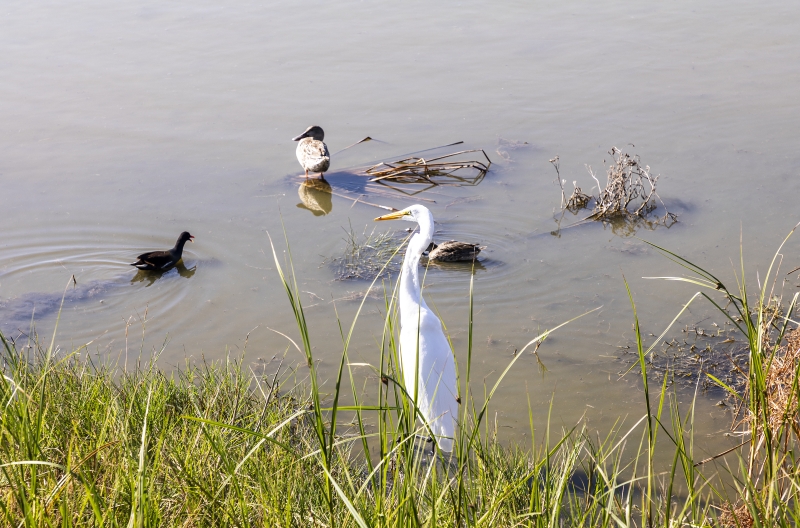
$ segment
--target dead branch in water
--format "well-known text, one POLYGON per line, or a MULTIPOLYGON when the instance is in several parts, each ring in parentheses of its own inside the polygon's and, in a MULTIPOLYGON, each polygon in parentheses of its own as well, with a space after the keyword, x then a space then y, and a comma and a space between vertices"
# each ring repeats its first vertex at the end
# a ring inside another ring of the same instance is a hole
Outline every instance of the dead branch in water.
POLYGON ((441 185, 468 185, 473 186, 479 184, 485 176, 491 165, 491 161, 482 149, 475 149, 461 151, 432 158, 410 157, 391 162, 382 162, 367 169, 364 173, 371 177, 369 181, 386 185, 387 183, 408 184, 422 184, 426 189, 441 185), (453 158, 466 154, 480 151, 485 158, 486 162, 479 160, 467 160, 463 161, 453 158))

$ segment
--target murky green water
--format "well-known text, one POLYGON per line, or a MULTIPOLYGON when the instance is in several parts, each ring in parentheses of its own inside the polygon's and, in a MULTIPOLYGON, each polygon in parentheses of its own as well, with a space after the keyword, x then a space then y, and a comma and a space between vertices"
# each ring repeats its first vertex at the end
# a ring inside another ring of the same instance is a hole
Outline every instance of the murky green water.
MULTIPOLYGON (((56 318, 52 304, 73 274, 84 289, 67 303, 59 331, 62 350, 91 340, 90 351, 106 358, 137 357, 146 313, 145 352, 169 340, 160 362, 166 366, 242 354, 255 365, 283 355, 287 342, 268 328, 296 332, 270 253, 267 231, 282 251, 285 224, 323 373, 329 377, 341 349, 333 306, 348 325, 366 281, 339 281, 324 259, 342 253, 346 228, 362 233, 382 211, 335 196, 311 212, 298 193, 293 137, 313 123, 323 126, 332 153, 368 135, 375 139, 334 156, 329 180, 335 191, 396 208, 416 203, 412 197, 377 194, 350 170, 405 153, 463 140, 463 148, 485 148, 493 162, 490 174, 477 187, 444 187, 422 194, 437 219, 440 236, 488 245, 475 278, 477 378, 492 381, 521 346, 543 329, 600 305, 604 308, 552 336, 539 352, 550 372, 540 377, 534 356, 521 357, 497 397, 498 424, 512 436, 527 431, 527 393, 538 425, 544 421, 550 396, 555 392, 554 421, 572 425, 585 411, 593 423, 604 428, 619 416, 640 416, 642 398, 635 382, 617 382, 619 347, 630 343, 632 318, 622 278, 630 280, 645 330, 658 334, 695 290, 687 285, 642 280, 642 276, 678 274, 679 269, 637 241, 594 223, 550 235, 561 197, 549 159, 559 154, 562 177, 587 189, 593 186, 584 163, 601 173, 612 144, 634 152, 660 176, 660 196, 681 221, 671 228, 638 232, 640 236, 688 256, 730 280, 741 231, 749 264, 763 272, 776 246, 796 221, 795 200, 799 190, 800 83, 800 5, 790 3, 682 2, 659 6, 612 2, 487 5, 476 3, 377 5, 338 2, 273 5, 244 1, 228 7, 206 2, 77 2, 68 4, 5 2, 0 19, 0 171, 3 236, 0 242, 0 296, 7 305, 1 323, 10 336, 28 328, 27 304, 37 307, 39 332, 49 334, 56 318), (152 282, 127 266, 141 251, 170 247, 183 229, 197 236, 185 256, 186 272, 175 270, 152 282)), ((451 267, 429 271, 427 297, 440 310, 461 360, 465 354, 469 272, 451 267)), ((377 362, 381 300, 373 300, 358 323, 353 361, 377 362)), ((703 398, 699 413, 710 444, 728 426, 729 417, 703 398)), ((699 305, 682 322, 702 322, 710 312, 699 305)), ((785 251, 790 263, 800 265, 796 240, 785 251)), ((299 362, 298 354, 289 350, 287 363, 299 362)))

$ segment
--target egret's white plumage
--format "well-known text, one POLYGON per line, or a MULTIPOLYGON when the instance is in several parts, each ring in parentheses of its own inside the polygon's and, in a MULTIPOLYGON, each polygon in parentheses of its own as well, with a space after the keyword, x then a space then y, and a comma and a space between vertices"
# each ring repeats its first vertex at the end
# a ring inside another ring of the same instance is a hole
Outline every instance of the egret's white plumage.
POLYGON ((452 451, 458 415, 458 391, 453 354, 439 319, 422 298, 419 270, 420 258, 431 242, 434 228, 433 216, 427 208, 421 205, 414 205, 403 210, 376 218, 380 220, 400 219, 417 222, 420 229, 409 241, 402 267, 399 292, 400 324, 400 358, 406 392, 414 399, 421 414, 428 423, 441 449, 448 452, 452 451))

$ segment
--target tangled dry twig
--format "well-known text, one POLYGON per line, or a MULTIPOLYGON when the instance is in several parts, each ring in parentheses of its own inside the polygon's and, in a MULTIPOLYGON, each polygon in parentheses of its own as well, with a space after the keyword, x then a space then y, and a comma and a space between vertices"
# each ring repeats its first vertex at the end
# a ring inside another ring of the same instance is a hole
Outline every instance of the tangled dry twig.
POLYGON ((561 207, 575 214, 579 210, 585 208, 591 200, 592 197, 582 192, 581 188, 577 186, 577 181, 573 181, 574 190, 571 196, 567 200, 563 184, 567 182, 561 178, 560 173, 559 156, 548 160, 554 167, 557 173, 557 177, 562 193, 562 202, 561 207))
POLYGON ((391 162, 382 162, 365 170, 365 174, 371 177, 369 181, 386 185, 390 183, 407 184, 420 184, 424 186, 423 190, 440 185, 466 185, 473 186, 479 184, 487 173, 491 165, 491 161, 482 149, 476 149, 456 152, 428 159, 417 157, 411 157, 391 162), (456 157, 479 152, 485 157, 486 162, 478 160, 460 160, 456 157))
MULTIPOLYGON (((654 222, 658 225, 671 226, 677 219, 677 215, 668 211, 655 190, 659 176, 651 173, 650 167, 642 164, 638 155, 631 155, 613 146, 609 152, 612 161, 607 170, 605 186, 601 183, 591 167, 587 165, 587 170, 596 183, 598 190, 598 196, 591 196, 582 192, 575 180, 573 194, 567 200, 564 190, 565 181, 560 176, 558 156, 550 160, 557 172, 562 194, 562 208, 574 213, 581 209, 589 207, 590 202, 594 201, 594 207, 589 219, 610 222, 626 220, 636 223, 646 219, 657 207, 656 201, 660 202, 665 211, 664 215, 654 222)), ((648 225, 653 224, 654 220, 647 220, 648 225)))
POLYGON ((597 199, 593 215, 600 217, 609 217, 632 214, 638 216, 644 216, 655 208, 656 186, 659 176, 651 174, 649 166, 643 166, 638 155, 632 156, 613 146, 609 152, 613 160, 607 171, 607 181, 604 190, 589 166, 588 169, 601 191, 597 199))

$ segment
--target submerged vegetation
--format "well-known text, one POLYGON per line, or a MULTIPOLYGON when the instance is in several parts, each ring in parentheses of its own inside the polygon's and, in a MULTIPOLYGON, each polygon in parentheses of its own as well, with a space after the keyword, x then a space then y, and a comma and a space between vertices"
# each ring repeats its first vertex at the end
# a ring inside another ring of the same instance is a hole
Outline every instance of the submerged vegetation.
POLYGON ((299 290, 292 271, 275 262, 298 326, 290 348, 303 361, 297 370, 277 368, 260 372, 245 368, 241 359, 189 365, 167 376, 150 361, 130 371, 93 361, 83 348, 67 353, 35 341, 12 343, 3 338, 3 370, 0 382, 0 516, 4 525, 23 526, 556 526, 795 526, 800 518, 800 470, 797 466, 800 338, 788 328, 798 295, 779 311, 776 258, 755 294, 745 285, 743 264, 733 291, 711 274, 672 253, 657 248, 693 273, 691 277, 667 277, 707 289, 695 294, 651 346, 645 345, 631 292, 638 369, 643 393, 641 413, 601 434, 582 422, 569 429, 530 426, 531 445, 504 446, 497 441, 497 425, 488 422, 489 404, 503 378, 519 358, 537 350, 555 328, 532 339, 491 383, 472 379, 472 292, 470 286, 467 351, 459 351, 461 422, 452 456, 434 453, 398 379, 397 318, 394 292, 386 291, 384 328, 374 364, 351 363, 349 346, 364 299, 351 325, 342 323, 341 355, 329 391, 323 393, 299 290), (648 373, 649 357, 690 304, 703 296, 722 312, 749 345, 741 389, 714 379, 740 403, 733 429, 742 437, 742 444, 703 461, 695 457, 694 402, 687 406, 665 376, 654 386, 648 373))
POLYGON ((359 236, 350 225, 349 230, 345 230, 344 249, 340 256, 328 258, 324 261, 333 267, 337 280, 344 280, 358 279, 363 280, 372 280, 384 273, 393 273, 399 271, 400 263, 398 252, 406 240, 390 231, 384 232, 377 232, 375 228, 368 232, 366 228, 359 236))
MULTIPOLYGON (((668 384, 678 384, 688 389, 697 387, 709 396, 722 396, 725 400, 720 404, 732 403, 734 399, 732 395, 720 387, 713 379, 718 379, 738 390, 744 388, 739 370, 746 370, 746 364, 749 353, 736 328, 730 326, 730 322, 726 320, 726 324, 720 326, 713 322, 709 325, 710 329, 689 324, 668 340, 663 340, 658 348, 654 349, 648 357, 648 371, 653 380, 660 382, 666 377, 668 384), (698 373, 703 374, 698 381, 698 373)), ((623 353, 620 359, 630 364, 639 362, 635 352, 628 344, 622 347, 623 353)))

